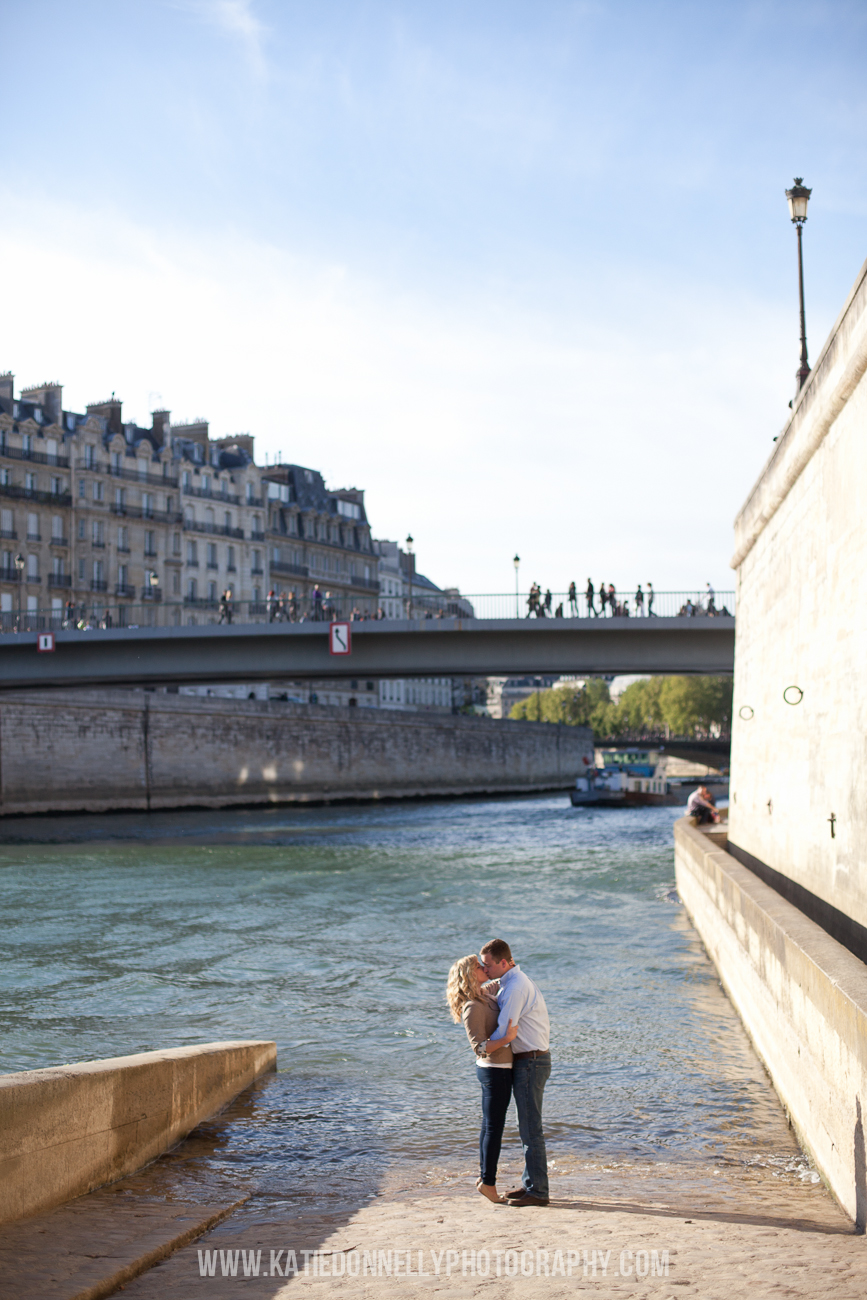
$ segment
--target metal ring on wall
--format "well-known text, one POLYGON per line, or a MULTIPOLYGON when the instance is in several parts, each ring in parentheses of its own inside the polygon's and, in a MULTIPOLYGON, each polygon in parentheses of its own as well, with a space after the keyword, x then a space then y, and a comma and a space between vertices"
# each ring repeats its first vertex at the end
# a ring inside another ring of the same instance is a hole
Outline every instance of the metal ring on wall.
POLYGON ((754 711, 751 706, 743 705, 739 710, 739 716, 742 720, 747 721, 751 720, 754 716, 754 711))
POLYGON ((786 703, 790 705, 797 705, 802 701, 804 693, 802 689, 795 685, 786 687, 783 693, 783 698, 786 703))

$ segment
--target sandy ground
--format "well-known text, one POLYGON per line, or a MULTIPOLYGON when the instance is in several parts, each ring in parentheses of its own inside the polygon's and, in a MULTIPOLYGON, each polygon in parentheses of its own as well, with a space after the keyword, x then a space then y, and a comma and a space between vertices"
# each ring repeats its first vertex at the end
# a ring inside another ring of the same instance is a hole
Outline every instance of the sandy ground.
POLYGON ((821 1297, 825 1300, 863 1300, 867 1293, 867 1243, 828 1199, 818 1218, 808 1219, 726 1210, 701 1210, 639 1202, 569 1199, 531 1210, 492 1205, 471 1191, 398 1198, 376 1197, 335 1224, 331 1215, 300 1209, 283 1218, 233 1224, 232 1218, 123 1288, 130 1300, 193 1300, 236 1295, 253 1298, 317 1295, 411 1297, 439 1293, 449 1297, 514 1296, 555 1300, 583 1291, 596 1297, 696 1297, 705 1300, 776 1297, 821 1297), (260 1250, 259 1276, 244 1276, 244 1256, 238 1255, 237 1276, 222 1276, 223 1260, 230 1269, 237 1252, 247 1251, 248 1271, 260 1250), (201 1276, 200 1260, 212 1251, 216 1276, 201 1276))

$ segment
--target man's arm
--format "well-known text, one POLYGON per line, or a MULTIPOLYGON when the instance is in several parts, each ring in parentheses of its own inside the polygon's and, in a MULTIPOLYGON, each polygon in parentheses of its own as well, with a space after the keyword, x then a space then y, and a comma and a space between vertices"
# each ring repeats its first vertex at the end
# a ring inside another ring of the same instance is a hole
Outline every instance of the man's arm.
POLYGON ((498 997, 499 1011, 498 1023, 495 1032, 488 1041, 496 1042, 505 1036, 509 1023, 517 1032, 520 1015, 524 1008, 525 999, 512 981, 506 985, 504 990, 501 985, 501 991, 498 997))

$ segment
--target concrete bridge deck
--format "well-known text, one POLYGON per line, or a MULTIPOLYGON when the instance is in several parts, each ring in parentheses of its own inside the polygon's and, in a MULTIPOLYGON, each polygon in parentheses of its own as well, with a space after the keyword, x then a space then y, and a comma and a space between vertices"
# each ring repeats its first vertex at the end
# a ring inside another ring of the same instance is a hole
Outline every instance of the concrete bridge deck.
POLYGON ((54 652, 38 653, 36 633, 7 634, 0 639, 0 689, 29 687, 151 685, 341 678, 378 678, 547 674, 732 674, 734 657, 735 621, 733 616, 656 618, 375 621, 352 623, 352 653, 346 657, 329 654, 328 623, 274 624, 56 631, 54 652))

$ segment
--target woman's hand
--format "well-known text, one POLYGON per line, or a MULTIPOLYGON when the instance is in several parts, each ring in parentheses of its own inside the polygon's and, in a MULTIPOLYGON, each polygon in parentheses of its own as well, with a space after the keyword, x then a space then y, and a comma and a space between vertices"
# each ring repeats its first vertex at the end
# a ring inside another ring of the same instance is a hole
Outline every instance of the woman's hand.
POLYGON ((517 1036, 518 1031, 517 1027, 513 1027, 511 1018, 509 1019, 506 1031, 505 1032, 501 1041, 504 1044, 510 1044, 517 1036))

